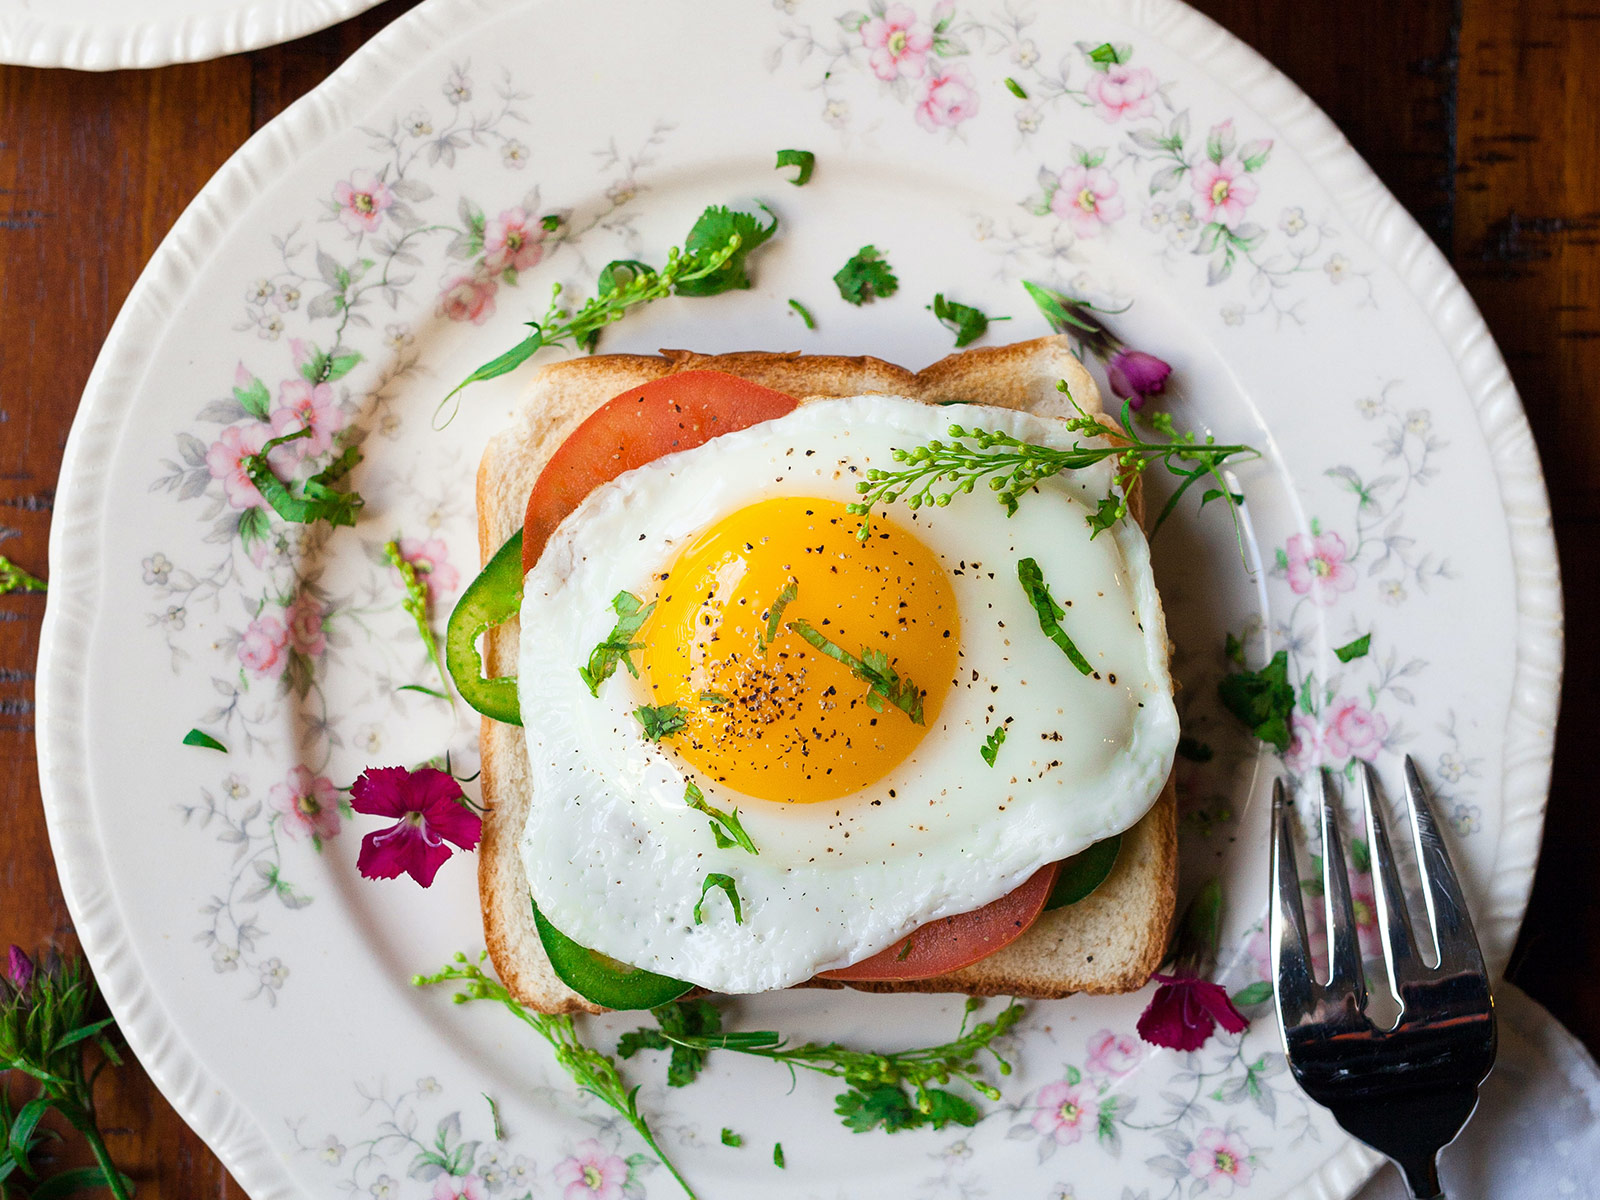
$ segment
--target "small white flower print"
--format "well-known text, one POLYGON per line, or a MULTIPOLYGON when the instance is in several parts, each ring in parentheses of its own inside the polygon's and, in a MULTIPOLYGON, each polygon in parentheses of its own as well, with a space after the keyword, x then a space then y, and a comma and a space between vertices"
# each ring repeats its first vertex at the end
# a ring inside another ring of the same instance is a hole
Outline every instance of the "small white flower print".
POLYGON ((1017 65, 1026 69, 1031 67, 1039 61, 1040 52, 1035 42, 1030 39, 1023 39, 1012 49, 1011 58, 1017 65))
POLYGON ((530 152, 528 146, 520 141, 513 139, 504 144, 501 151, 503 163, 508 169, 520 170, 528 164, 530 152))
POLYGON ((164 554, 158 552, 143 560, 143 577, 146 584, 165 586, 173 569, 173 564, 164 554))
POLYGON ((1451 818, 1451 825, 1459 835, 1465 836, 1478 831, 1481 826, 1481 810, 1479 806, 1463 803, 1458 803, 1454 807, 1451 818))
POLYGON ((1401 580, 1397 578, 1384 581, 1379 586, 1380 599, 1386 604, 1396 606, 1404 602, 1408 598, 1408 593, 1401 580))
POLYGON ((609 202, 615 207, 621 207, 632 201, 638 194, 638 186, 635 180, 629 178, 617 182, 607 188, 606 195, 609 202))
POLYGON ((1231 326, 1243 326, 1246 314, 1242 304, 1232 303, 1221 307, 1221 316, 1225 324, 1231 326))
POLYGON ((1460 754, 1453 752, 1446 752, 1440 755, 1438 763, 1438 771, 1441 776, 1450 782, 1455 783, 1462 779, 1467 772, 1467 765, 1464 759, 1460 754))
POLYGON ((357 733, 356 746, 368 755, 375 755, 381 750, 383 743, 382 731, 380 726, 374 724, 365 726, 357 733))
POLYGON ((223 789, 231 799, 236 801, 248 797, 250 793, 250 788, 241 777, 236 774, 231 774, 223 780, 223 789))
POLYGON ((472 81, 463 68, 458 67, 450 73, 443 86, 443 95, 454 104, 464 104, 472 99, 472 81))
POLYGON ((298 308, 302 295, 300 289, 286 285, 278 289, 273 299, 274 304, 282 311, 292 311, 298 308))
POLYGON ((262 278, 255 281, 248 289, 246 295, 246 302, 253 305, 261 305, 271 300, 276 290, 275 286, 270 279, 262 278))
POLYGON ((333 1135, 329 1135, 318 1149, 318 1157, 331 1166, 336 1166, 341 1163, 347 1151, 346 1146, 333 1135))
POLYGON ((1143 227, 1152 231, 1158 231, 1168 226, 1170 216, 1168 207, 1166 203, 1158 201, 1150 205, 1146 210, 1141 220, 1143 227))
POLYGON ((373 1200, 397 1200, 400 1194, 400 1186, 398 1181, 385 1173, 372 1182, 368 1190, 373 1200))
POLYGON ((1297 235, 1306 229, 1308 223, 1302 209, 1298 207, 1293 207, 1285 210, 1280 221, 1280 228, 1287 234, 1292 237, 1297 235))
POLYGON ((993 237, 995 233, 995 227, 993 219, 987 216, 979 216, 973 220, 972 231, 974 240, 984 241, 993 237))
POLYGON ((289 967, 276 956, 263 962, 260 969, 260 981, 263 988, 273 992, 282 988, 290 973, 289 967))
POLYGON ((1351 263, 1342 253, 1334 252, 1324 264, 1323 268, 1330 281, 1335 284, 1342 283, 1349 274, 1351 263))
POLYGON ((1181 241, 1198 227, 1199 221, 1193 207, 1189 202, 1185 201, 1173 207, 1171 214, 1171 234, 1174 241, 1181 241))
POLYGON ((285 327, 282 317, 276 313, 263 313, 257 321, 257 333, 262 340, 275 341, 282 335, 285 327))
POLYGON ((1356 406, 1363 418, 1370 420, 1375 419, 1384 412, 1384 405, 1379 399, 1372 397, 1364 397, 1356 401, 1356 406))
POLYGON ((398 350, 413 343, 415 338, 409 325, 402 323, 392 323, 385 326, 385 344, 393 350, 398 350))
POLYGON ((1032 133, 1037 131, 1041 123, 1041 117, 1037 108, 1032 105, 1025 105, 1018 109, 1016 116, 1016 125, 1020 132, 1027 133, 1032 133))
POLYGON ((1407 412, 1405 418, 1405 428, 1407 432, 1420 437, 1425 435, 1431 430, 1431 416, 1428 410, 1422 409, 1414 409, 1407 412))
POLYGON ((379 420, 378 433, 391 440, 397 439, 402 431, 402 420, 398 413, 390 411, 385 413, 379 420))
POLYGON ((408 114, 403 123, 403 130, 410 136, 417 138, 427 137, 435 131, 430 116, 425 110, 419 109, 408 114))
POLYGON ((842 128, 848 123, 850 110, 847 102, 840 100, 830 100, 824 105, 822 117, 826 123, 837 128, 842 128))
POLYGON ((186 619, 186 611, 184 607, 176 605, 170 605, 157 619, 158 623, 171 632, 177 632, 185 629, 186 619))
POLYGON ((442 1089, 436 1078, 432 1076, 421 1077, 417 1082, 416 1089, 419 1095, 429 1095, 439 1093, 442 1089))
POLYGON ((213 952, 213 962, 214 970, 220 974, 231 972, 238 969, 240 955, 236 947, 220 946, 213 952))

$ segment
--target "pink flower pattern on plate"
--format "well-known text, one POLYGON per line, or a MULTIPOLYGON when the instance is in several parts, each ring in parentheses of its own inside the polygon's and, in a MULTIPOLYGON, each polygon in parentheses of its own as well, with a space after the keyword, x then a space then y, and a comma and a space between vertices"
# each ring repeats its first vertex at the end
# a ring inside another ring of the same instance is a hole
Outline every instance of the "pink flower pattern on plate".
POLYGON ((1212 1127, 1202 1130, 1196 1139, 1196 1147, 1187 1157, 1187 1164, 1198 1180, 1207 1184, 1207 1194, 1225 1198, 1233 1195, 1236 1188, 1248 1187, 1253 1171, 1248 1159, 1249 1148, 1238 1135, 1212 1127))
POLYGON ((1051 209, 1056 215, 1070 224, 1075 235, 1081 238, 1093 237, 1104 227, 1123 216, 1124 204, 1118 194, 1118 183, 1104 167, 1073 164, 1061 172, 1058 186, 1051 199, 1051 209))
POLYGON ((1154 74, 1146 67, 1132 67, 1120 63, 1110 65, 1106 71, 1093 73, 1085 87, 1085 91, 1099 116, 1108 123, 1115 123, 1125 117, 1131 120, 1150 116, 1154 111, 1154 98, 1158 87, 1154 74))
POLYGON ((1091 1112, 1094 1093, 1092 1087, 1063 1080, 1046 1086, 1039 1091, 1036 1100, 1037 1107, 1031 1122, 1035 1129, 1062 1145, 1075 1144, 1083 1135, 1083 1122, 1091 1112))
POLYGON ((273 437, 281 437, 309 427, 311 435, 287 444, 282 449, 291 453, 295 461, 319 456, 331 448, 334 435, 345 426, 346 418, 338 404, 332 386, 325 382, 314 384, 302 378, 284 380, 279 386, 279 406, 271 414, 273 437))
POLYGON ((231 506, 238 509, 265 507, 265 501, 242 465, 242 458, 259 452, 267 439, 268 431, 265 425, 231 426, 223 430, 218 439, 207 452, 205 461, 211 476, 223 482, 225 494, 231 506))
POLYGON ((238 658, 243 667, 258 679, 276 678, 282 674, 287 663, 288 631, 278 616, 262 615, 251 621, 239 643, 238 658))
POLYGON ((918 124, 930 132, 943 128, 954 128, 975 115, 979 105, 978 94, 971 74, 964 66, 946 66, 929 76, 922 89, 915 115, 918 124))
POLYGON ((1090 1075, 1118 1078, 1133 1070, 1143 1056, 1143 1046, 1135 1038, 1103 1028, 1088 1040, 1085 1068, 1090 1075))
MULTIPOLYGON (((448 545, 441 539, 435 538, 424 540, 403 537, 398 543, 402 557, 412 565, 420 579, 426 584, 430 606, 454 594, 460 580, 459 571, 448 562, 448 545)), ((398 582, 398 571, 394 575, 398 582)))
POLYGON ((926 60, 933 43, 933 34, 930 26, 919 22, 914 11, 907 4, 893 4, 880 16, 871 18, 860 26, 861 43, 870 51, 869 64, 878 79, 888 82, 901 78, 921 79, 927 70, 926 60))
POLYGON ((394 203, 394 197, 390 188, 372 172, 358 169, 346 180, 340 181, 334 188, 334 199, 338 207, 338 219, 353 235, 375 231, 381 223, 384 211, 394 203))
POLYGON ((1248 177, 1244 167, 1238 158, 1230 155, 1217 162, 1203 161, 1193 171, 1193 185, 1201 215, 1208 221, 1231 225, 1241 220, 1248 206, 1257 198, 1258 185, 1248 177))
POLYGON ((488 222, 484 235, 485 269, 489 275, 497 275, 508 269, 519 271, 530 269, 542 260, 545 231, 539 221, 520 208, 511 208, 501 212, 494 220, 488 222))
POLYGON ((271 787, 269 797, 272 807, 282 815, 281 827, 292 837, 326 840, 337 836, 341 827, 337 788, 328 778, 315 775, 302 764, 291 768, 285 781, 271 787))
POLYGON ((470 1174, 465 1176, 442 1176, 436 1180, 432 1194, 432 1200, 488 1200, 488 1192, 483 1178, 475 1174, 470 1174))
POLYGON ((577 1145, 574 1155, 555 1165, 554 1172, 556 1182, 562 1189, 562 1200, 622 1200, 628 1177, 628 1165, 622 1157, 607 1152, 597 1140, 590 1139, 577 1145))
POLYGON ((1355 698, 1341 697, 1324 713, 1323 744, 1329 757, 1336 762, 1351 758, 1373 761, 1380 750, 1388 733, 1387 719, 1355 698))
POLYGON ((308 592, 302 591, 285 611, 284 618, 287 624, 289 644, 295 651, 313 657, 320 657, 326 649, 326 635, 322 624, 326 614, 320 602, 308 592))
POLYGON ((1353 564, 1348 561, 1348 549, 1342 537, 1330 531, 1310 538, 1303 534, 1295 534, 1289 538, 1285 546, 1288 584, 1296 594, 1307 596, 1316 604, 1326 607, 1336 603, 1340 594, 1355 589, 1358 575, 1353 564))
POLYGON ((1284 765, 1294 773, 1301 774, 1321 764, 1325 753, 1321 728, 1315 719, 1297 710, 1293 715, 1291 725, 1291 741, 1283 757, 1284 765))
POLYGON ((495 297, 498 286, 493 278, 475 274, 460 274, 447 279, 441 290, 438 308, 439 314, 451 320, 483 325, 495 312, 495 297))

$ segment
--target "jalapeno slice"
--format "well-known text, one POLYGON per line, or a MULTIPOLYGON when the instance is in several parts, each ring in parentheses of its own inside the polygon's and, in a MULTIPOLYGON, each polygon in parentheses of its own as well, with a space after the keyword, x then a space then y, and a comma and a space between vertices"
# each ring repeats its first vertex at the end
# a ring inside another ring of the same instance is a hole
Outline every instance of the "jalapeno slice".
POLYGON ((692 984, 627 965, 581 945, 552 926, 534 903, 533 912, 539 937, 556 975, 572 989, 591 1002, 613 1010, 649 1009, 674 1000, 691 990, 692 984))
POLYGON ((485 678, 483 661, 476 642, 483 633, 519 614, 524 576, 522 568, 522 529, 518 529, 489 561, 465 591, 449 617, 445 642, 447 668, 456 688, 464 700, 481 714, 510 725, 521 725, 516 675, 485 678))

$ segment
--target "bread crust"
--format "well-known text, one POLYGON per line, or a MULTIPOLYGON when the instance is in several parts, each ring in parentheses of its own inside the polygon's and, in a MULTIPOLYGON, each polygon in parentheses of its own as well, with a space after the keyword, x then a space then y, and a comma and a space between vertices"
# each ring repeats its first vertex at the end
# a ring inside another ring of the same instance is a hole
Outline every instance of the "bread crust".
MULTIPOLYGON (((548 364, 531 377, 526 401, 511 426, 491 440, 480 463, 476 484, 480 557, 484 563, 523 523, 527 497, 549 457, 579 423, 613 396, 663 376, 689 370, 719 370, 804 399, 874 394, 901 395, 931 403, 963 401, 1062 417, 1101 411, 1098 387, 1061 336, 957 352, 916 373, 876 358, 760 352, 708 355, 665 349, 659 356, 605 355, 548 364)), ((1089 898, 1043 915, 1021 938, 975 965, 930 979, 876 983, 812 980, 803 987, 851 987, 870 992, 943 992, 1053 999, 1079 991, 1100 994, 1135 990, 1144 984, 1165 953, 1175 906, 1177 855, 1175 790, 1171 776, 1154 805, 1127 833, 1111 876, 1089 898)), ((485 816, 479 854, 479 887, 487 947, 501 981, 526 1006, 547 1013, 606 1011, 572 992, 553 973, 534 928, 518 844, 530 801, 522 731, 485 718, 480 735, 485 816)), ((521 627, 516 618, 484 635, 484 661, 489 675, 514 674, 521 627)), ((1142 521, 1142 498, 1135 482, 1129 509, 1142 521)))

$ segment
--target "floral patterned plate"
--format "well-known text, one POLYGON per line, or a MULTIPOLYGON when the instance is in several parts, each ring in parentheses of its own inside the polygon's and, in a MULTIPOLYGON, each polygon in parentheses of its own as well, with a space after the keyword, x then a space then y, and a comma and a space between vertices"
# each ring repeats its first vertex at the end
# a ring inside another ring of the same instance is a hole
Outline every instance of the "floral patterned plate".
MULTIPOLYGON (((1417 756, 1439 794, 1490 958, 1503 964, 1521 917, 1539 840, 1561 656, 1556 567, 1539 467, 1520 405, 1477 313, 1437 252, 1309 101, 1254 54, 1175 0, 920 0, 853 11, 832 0, 702 0, 693 11, 637 0, 554 3, 433 0, 398 22, 238 153, 186 212, 130 297, 89 384, 63 466, 39 687, 41 765, 55 851, 77 927, 128 1039, 165 1092, 255 1197, 671 1197, 677 1187, 608 1111, 580 1101, 541 1043, 490 1005, 457 1008, 408 980, 481 943, 471 858, 447 862, 431 890, 358 878, 355 846, 375 823, 349 813, 339 792, 366 765, 416 762, 450 750, 464 774, 476 753, 470 714, 412 690, 433 677, 382 549, 391 538, 428 571, 437 622, 474 568, 473 474, 482 445, 516 405, 517 376, 478 386, 442 432, 433 413, 447 386, 513 341, 559 279, 584 294, 610 258, 659 258, 707 203, 764 200, 783 221, 748 292, 654 304, 608 332, 609 350, 782 348, 869 353, 917 366, 950 351, 951 335, 925 308, 937 292, 1008 318, 989 337, 1043 333, 1019 281, 1033 278, 1118 307, 1117 332, 1177 365, 1168 405, 1179 420, 1266 452, 1237 473, 1249 520, 1246 569, 1225 512, 1184 508, 1155 543, 1188 732, 1210 761, 1180 760, 1184 891, 1220 875, 1228 904, 1219 975, 1254 1022, 1189 1054, 1152 1049, 1133 1034, 1146 995, 1033 1004, 1014 1041, 1017 1070, 976 1128, 856 1136, 838 1125, 827 1081, 788 1078, 758 1061, 718 1062, 689 1090, 667 1091, 659 1062, 628 1062, 665 1144, 706 1196, 1346 1196, 1374 1164, 1288 1081, 1264 996, 1265 792, 1274 773, 1417 756), (312 427, 278 466, 304 474, 355 443, 365 507, 354 529, 287 526, 268 511, 239 462, 277 430, 312 427), (1281 649, 1299 701, 1283 761, 1264 753, 1215 702, 1230 633, 1252 667, 1281 649), (830 275, 869 242, 899 273, 900 294, 857 309, 840 300, 830 275), (798 189, 772 165, 780 147, 815 151, 816 177, 798 189), (179 744, 192 726, 223 740, 228 755, 179 744)), ((867 1046, 943 1041, 958 1021, 954 998, 801 993, 731 1002, 730 1022, 867 1046)), ((635 1021, 613 1017, 587 1026, 603 1045, 635 1021)))
POLYGON ((0 0, 0 63, 96 70, 158 67, 172 63, 200 61, 293 40, 346 19, 375 5, 380 0, 0 0))

